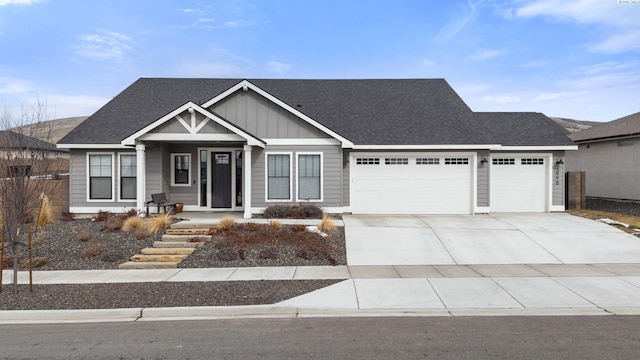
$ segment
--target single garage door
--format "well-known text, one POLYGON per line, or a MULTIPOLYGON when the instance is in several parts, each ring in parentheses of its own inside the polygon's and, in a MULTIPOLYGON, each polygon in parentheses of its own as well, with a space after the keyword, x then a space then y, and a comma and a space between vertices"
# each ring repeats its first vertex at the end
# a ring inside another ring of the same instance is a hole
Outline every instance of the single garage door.
POLYGON ((548 157, 516 156, 505 156, 497 155, 491 160, 490 177, 490 206, 491 212, 545 212, 547 208, 547 174, 546 170, 548 157))
POLYGON ((450 155, 437 155, 427 154, 423 155, 401 156, 392 154, 353 155, 351 171, 351 207, 353 213, 363 214, 472 214, 472 162, 470 156, 450 155))

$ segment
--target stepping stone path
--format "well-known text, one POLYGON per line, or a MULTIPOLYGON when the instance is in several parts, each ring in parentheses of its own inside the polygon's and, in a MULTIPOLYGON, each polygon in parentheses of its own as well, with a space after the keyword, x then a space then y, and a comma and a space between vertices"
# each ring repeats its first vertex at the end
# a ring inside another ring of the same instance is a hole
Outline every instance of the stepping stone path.
POLYGON ((206 235, 208 228, 174 228, 173 225, 163 235, 161 241, 155 241, 152 248, 146 248, 142 249, 140 254, 132 256, 129 261, 119 265, 118 269, 153 269, 176 268, 179 263, 186 257, 192 253, 204 241, 212 239, 210 235, 206 235), (194 238, 200 238, 199 242, 190 241, 194 238))

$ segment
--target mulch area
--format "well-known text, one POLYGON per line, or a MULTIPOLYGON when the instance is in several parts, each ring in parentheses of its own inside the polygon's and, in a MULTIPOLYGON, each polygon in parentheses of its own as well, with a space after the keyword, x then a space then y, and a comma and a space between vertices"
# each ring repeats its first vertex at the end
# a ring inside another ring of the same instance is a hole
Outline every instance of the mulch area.
POLYGON ((19 285, 17 297, 13 293, 13 286, 5 285, 0 296, 0 310, 42 310, 65 309, 100 309, 199 306, 219 306, 272 304, 334 284, 340 280, 289 280, 287 281, 246 281, 224 282, 181 282, 93 284, 34 285, 33 292, 29 292, 28 285, 19 285))
MULTIPOLYGON (((333 284, 340 280, 288 280, 279 281, 181 282, 94 284, 34 285, 34 292, 30 293, 27 285, 18 285, 18 296, 13 294, 13 285, 4 284, 0 299, 0 310, 64 309, 97 309, 139 307, 205 306, 271 304, 333 284)), ((346 264, 344 229, 339 228, 324 239, 319 235, 301 231, 300 227, 284 225, 280 228, 270 228, 265 225, 267 229, 261 229, 262 236, 254 236, 236 227, 232 235, 237 236, 234 240, 221 232, 213 236, 213 241, 205 243, 183 262, 179 267, 200 268, 257 266, 300 266, 346 264), (225 260, 218 255, 221 250, 230 257, 225 260)), ((104 222, 92 222, 89 218, 69 221, 60 221, 42 228, 32 237, 34 260, 40 264, 34 271, 113 269, 146 247, 151 247, 154 240, 159 240, 160 234, 138 241, 133 232, 106 230, 104 222)), ((26 256, 22 256, 19 262, 21 271, 26 269, 26 256)))

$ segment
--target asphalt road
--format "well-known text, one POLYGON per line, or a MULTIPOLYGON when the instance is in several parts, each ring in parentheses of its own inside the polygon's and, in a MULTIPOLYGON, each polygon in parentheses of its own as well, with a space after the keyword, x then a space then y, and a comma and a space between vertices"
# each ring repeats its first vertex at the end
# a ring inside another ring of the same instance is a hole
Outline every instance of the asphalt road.
POLYGON ((0 325, 0 359, 6 359, 312 359, 572 359, 640 359, 640 317, 622 316, 584 316, 580 317, 437 317, 262 319, 83 324, 0 325))

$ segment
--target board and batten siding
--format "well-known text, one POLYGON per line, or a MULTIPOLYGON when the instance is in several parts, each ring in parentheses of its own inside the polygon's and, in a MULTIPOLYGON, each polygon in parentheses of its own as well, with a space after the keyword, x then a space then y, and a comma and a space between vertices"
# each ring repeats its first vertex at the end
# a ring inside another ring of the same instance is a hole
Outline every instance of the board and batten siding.
MULTIPOLYGON (((178 134, 187 134, 190 132, 176 118, 172 118, 149 132, 151 133, 178 134)), ((209 120, 199 131, 199 133, 216 134, 231 134, 232 132, 214 121, 209 120)), ((179 115, 190 127, 191 123, 191 114, 187 111, 185 111, 179 115)), ((196 120, 196 126, 200 125, 204 121, 206 120, 205 116, 199 113, 194 113, 196 120)))
POLYGON ((253 91, 239 91, 215 104, 208 109, 221 116, 245 131, 262 139, 298 139, 321 138, 329 138, 329 136, 315 127, 274 103, 253 91))
POLYGON ((557 151, 553 153, 552 164, 552 172, 551 176, 552 184, 552 205, 557 206, 565 206, 565 172, 566 166, 565 151, 557 151), (559 159, 563 159, 565 164, 555 164, 559 159))
POLYGON ((252 152, 252 207, 257 208, 263 208, 280 203, 277 202, 266 201, 266 178, 265 174, 266 158, 266 153, 273 152, 287 152, 292 154, 292 167, 291 171, 292 179, 292 195, 291 203, 296 202, 297 178, 297 163, 296 161, 298 153, 322 153, 322 158, 323 162, 322 167, 323 201, 309 201, 310 203, 319 205, 321 207, 338 207, 342 206, 342 184, 343 180, 342 169, 342 148, 338 145, 335 146, 269 146, 264 149, 255 148, 252 152))

